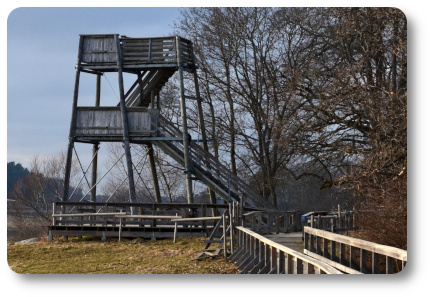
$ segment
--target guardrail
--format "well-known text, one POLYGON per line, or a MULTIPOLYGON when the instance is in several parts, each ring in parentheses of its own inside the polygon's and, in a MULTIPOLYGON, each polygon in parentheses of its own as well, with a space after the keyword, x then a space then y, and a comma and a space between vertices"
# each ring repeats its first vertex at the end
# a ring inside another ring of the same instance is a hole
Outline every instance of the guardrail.
MULTIPOLYGON (((99 224, 105 226, 110 225, 119 226, 119 219, 114 215, 123 214, 129 214, 134 206, 138 214, 143 215, 174 216, 178 215, 184 218, 191 217, 204 217, 212 213, 212 208, 217 213, 221 213, 224 209, 228 208, 228 205, 214 204, 201 204, 197 203, 193 204, 179 203, 135 203, 87 202, 83 201, 79 202, 74 202, 69 201, 65 202, 53 202, 52 209, 53 218, 52 225, 83 225, 87 224, 92 225, 99 224)), ((155 220, 151 225, 155 227, 155 220)))
POLYGON ((277 232, 275 233, 284 232, 286 233, 291 232, 300 231, 302 227, 301 223, 300 225, 301 212, 297 211, 272 211, 254 211, 243 214, 243 226, 247 227, 251 230, 260 233, 260 234, 264 233, 277 232))
POLYGON ((355 223, 355 216, 356 210, 354 209, 351 211, 341 211, 340 206, 338 206, 338 211, 313 211, 302 215, 302 222, 303 226, 310 226, 308 227, 324 230, 338 233, 357 229, 355 223))
POLYGON ((272 241, 244 227, 235 227, 238 237, 238 247, 234 253, 229 257, 238 267, 242 273, 257 274, 341 274, 343 273, 325 263, 291 249, 287 247, 272 241))
POLYGON ((405 267, 407 260, 407 251, 400 249, 338 234, 305 226, 304 229, 304 253, 328 264, 338 269, 350 274, 359 274, 363 273, 376 274, 384 273, 389 274, 401 271, 405 267))
MULTIPOLYGON (((124 66, 128 66, 146 64, 154 64, 158 65, 169 64, 176 64, 178 55, 181 54, 181 60, 185 63, 192 63, 192 45, 190 40, 176 36, 148 38, 133 38, 122 36, 119 39, 121 53, 124 66)), ((80 36, 83 38, 82 51, 82 61, 84 67, 108 65, 115 65, 117 62, 117 46, 114 34, 96 35, 89 35, 85 34, 80 36)))

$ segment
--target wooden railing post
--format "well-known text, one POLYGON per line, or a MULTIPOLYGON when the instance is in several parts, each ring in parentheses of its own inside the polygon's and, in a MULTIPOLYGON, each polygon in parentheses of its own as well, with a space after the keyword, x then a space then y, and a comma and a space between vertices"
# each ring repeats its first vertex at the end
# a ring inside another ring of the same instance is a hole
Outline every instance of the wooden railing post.
POLYGON ((380 266, 379 259, 379 254, 375 253, 376 252, 372 252, 372 274, 378 274, 380 273, 379 264, 380 266))
POLYGON ((296 274, 303 274, 303 261, 300 259, 296 257, 294 259, 294 269, 293 273, 296 274))
POLYGON ((361 248, 360 251, 360 272, 365 273, 369 272, 368 271, 367 266, 367 254, 366 250, 361 248))
POLYGON ((386 256, 386 274, 391 274, 395 273, 393 271, 393 258, 388 256, 386 256))
POLYGON ((224 253, 224 257, 226 260, 227 256, 227 246, 226 242, 227 244, 226 237, 226 220, 225 215, 224 213, 222 217, 223 233, 223 239, 224 253))
POLYGON ((285 259, 285 274, 292 274, 294 271, 293 267, 294 265, 294 260, 292 255, 288 254, 286 254, 285 259))

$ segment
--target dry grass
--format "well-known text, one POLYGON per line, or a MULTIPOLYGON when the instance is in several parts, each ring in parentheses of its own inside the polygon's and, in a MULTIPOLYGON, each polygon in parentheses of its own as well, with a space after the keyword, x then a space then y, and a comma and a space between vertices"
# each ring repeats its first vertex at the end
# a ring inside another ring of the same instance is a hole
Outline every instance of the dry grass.
POLYGON ((83 240, 72 239, 68 241, 57 239, 50 243, 45 240, 25 245, 9 245, 7 257, 10 268, 17 273, 26 274, 234 274, 238 273, 236 266, 228 261, 221 258, 212 260, 198 261, 192 261, 201 251, 204 246, 203 238, 180 238, 177 243, 173 244, 171 239, 167 240, 143 240, 139 239, 119 242, 112 240, 105 242, 89 240, 85 236, 83 240))

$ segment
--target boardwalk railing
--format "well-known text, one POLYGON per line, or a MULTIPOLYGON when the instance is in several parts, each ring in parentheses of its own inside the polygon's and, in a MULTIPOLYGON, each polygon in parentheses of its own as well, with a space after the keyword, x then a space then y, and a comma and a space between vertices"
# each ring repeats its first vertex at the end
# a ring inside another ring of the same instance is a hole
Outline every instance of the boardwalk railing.
POLYGON ((304 226, 305 254, 324 262, 338 269, 350 274, 356 274, 365 273, 376 274, 383 273, 390 274, 401 271, 407 263, 407 251, 400 249, 338 234, 304 226))
POLYGON ((355 220, 355 210, 349 211, 341 211, 339 206, 338 212, 332 211, 315 211, 307 213, 302 216, 302 222, 303 226, 310 226, 308 227, 329 231, 337 233, 356 229, 355 220))
MULTIPOLYGON (((166 203, 124 203, 84 202, 54 202, 52 212, 52 226, 67 226, 86 226, 84 225, 93 226, 97 225, 104 226, 119 226, 119 218, 115 216, 119 214, 130 214, 131 207, 135 207, 139 215, 175 216, 178 215, 183 218, 205 217, 212 213, 212 209, 215 209, 215 213, 221 213, 224 209, 228 208, 228 205, 212 204, 206 204, 166 203)), ((129 223, 134 224, 147 225, 147 220, 138 219, 139 223, 134 220, 129 223)), ((161 222, 166 225, 174 225, 169 219, 161 222)), ((155 219, 151 221, 151 226, 157 226, 155 219)), ((189 225, 199 224, 197 223, 186 223, 189 225)), ((201 225, 206 228, 204 221, 201 225)))
POLYGON ((235 227, 238 237, 238 247, 233 254, 229 257, 238 267, 242 273, 257 274, 341 274, 343 273, 325 263, 300 253, 280 244, 272 241, 244 227, 235 227))
POLYGON ((301 230, 300 217, 301 219, 301 212, 295 211, 287 211, 289 212, 268 210, 266 211, 253 211, 243 214, 243 226, 248 228, 251 230, 261 234, 265 233, 276 232, 276 233, 283 232, 287 233, 301 230))

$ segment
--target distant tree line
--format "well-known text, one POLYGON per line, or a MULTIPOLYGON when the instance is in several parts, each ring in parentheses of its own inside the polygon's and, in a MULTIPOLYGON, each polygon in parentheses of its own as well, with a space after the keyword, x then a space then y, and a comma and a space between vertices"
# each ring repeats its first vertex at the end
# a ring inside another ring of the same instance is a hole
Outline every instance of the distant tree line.
POLYGON ((28 169, 23 167, 21 163, 16 163, 12 161, 7 163, 7 196, 9 200, 9 195, 10 191, 13 187, 18 181, 19 179, 24 177, 29 173, 28 169))

